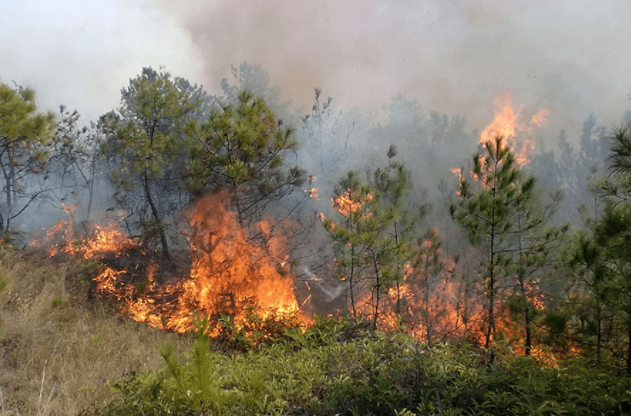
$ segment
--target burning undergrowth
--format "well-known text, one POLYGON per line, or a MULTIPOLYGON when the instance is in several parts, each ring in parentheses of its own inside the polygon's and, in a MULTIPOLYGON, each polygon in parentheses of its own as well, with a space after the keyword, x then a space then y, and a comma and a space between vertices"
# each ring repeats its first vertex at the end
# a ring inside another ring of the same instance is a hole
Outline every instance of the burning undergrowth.
MULTIPOLYGON (((189 252, 184 256, 190 263, 190 267, 179 275, 161 269, 177 270, 177 266, 157 259, 155 255, 138 241, 125 235, 116 221, 90 226, 85 234, 76 233, 72 207, 65 208, 70 218, 53 227, 42 242, 32 242, 31 248, 45 248, 50 256, 61 254, 102 262, 105 266, 93 279, 93 294, 111 299, 119 303, 119 313, 136 321, 145 323, 152 327, 182 333, 197 330, 197 323, 206 320, 216 324, 221 316, 227 316, 232 327, 241 328, 253 320, 265 321, 284 320, 288 322, 307 322, 308 318, 302 315, 294 292, 294 279, 289 266, 285 238, 271 227, 267 221, 263 221, 248 229, 240 226, 234 212, 228 210, 229 200, 225 193, 200 198, 185 213, 186 229, 182 231, 189 245, 189 252)), ((210 334, 217 335, 216 329, 210 334)))

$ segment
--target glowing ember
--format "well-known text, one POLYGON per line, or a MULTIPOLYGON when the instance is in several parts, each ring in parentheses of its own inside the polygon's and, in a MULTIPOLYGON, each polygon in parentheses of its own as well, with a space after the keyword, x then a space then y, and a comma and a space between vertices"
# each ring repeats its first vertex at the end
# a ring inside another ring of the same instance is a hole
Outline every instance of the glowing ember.
POLYGON ((119 255, 137 246, 133 240, 126 236, 124 236, 118 228, 118 224, 113 223, 106 225, 94 225, 92 233, 92 238, 85 239, 81 244, 74 248, 67 246, 65 251, 71 253, 75 253, 85 259, 91 259, 108 254, 112 254, 119 255))
POLYGON ((120 279, 120 276, 125 274, 126 270, 115 270, 109 267, 106 267, 93 279, 96 285, 95 292, 101 296, 114 298, 118 300, 122 300, 132 295, 134 291, 132 286, 130 286, 120 279))
POLYGON ((303 190, 307 195, 310 198, 314 199, 319 200, 319 196, 318 192, 319 192, 318 188, 311 188, 303 190))

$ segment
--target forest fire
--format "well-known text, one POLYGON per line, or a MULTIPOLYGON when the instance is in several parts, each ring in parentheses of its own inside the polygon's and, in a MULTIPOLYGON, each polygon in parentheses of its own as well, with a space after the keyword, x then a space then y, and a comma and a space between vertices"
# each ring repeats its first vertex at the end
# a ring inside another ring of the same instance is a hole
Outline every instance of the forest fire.
MULTIPOLYGON (((239 326, 253 309, 261 319, 296 315, 305 324, 310 320, 301 314, 301 305, 297 300, 284 237, 264 220, 246 229, 240 225, 235 213, 228 208, 230 198, 224 193, 198 199, 184 214, 187 225, 180 233, 189 246, 190 268, 186 274, 165 278, 160 264, 152 260, 144 260, 144 266, 131 270, 126 263, 110 264, 94 278, 94 293, 121 302, 120 312, 134 320, 158 328, 182 333, 195 330, 196 320, 227 315, 239 326)), ((457 266, 443 257, 436 228, 409 245, 416 257, 402 256, 391 261, 395 266, 388 269, 373 266, 382 261, 385 251, 376 246, 389 238, 370 228, 380 221, 396 221, 396 215, 381 206, 379 190, 368 187, 342 187, 342 192, 331 200, 333 209, 345 219, 339 222, 324 221, 330 233, 337 227, 347 227, 351 236, 343 245, 351 257, 351 270, 339 274, 352 299, 349 309, 356 316, 374 320, 375 327, 390 329, 403 328, 418 339, 425 340, 468 337, 482 343, 484 302, 471 293, 484 293, 483 285, 452 278, 457 266)), ((148 252, 144 244, 123 234, 116 221, 90 226, 84 238, 74 232, 74 205, 64 208, 70 218, 58 224, 49 231, 46 238, 49 256, 63 253, 84 259, 120 258, 129 255, 131 251, 148 252)), ((501 143, 513 151, 520 166, 528 162, 533 142, 532 138, 518 143, 517 136, 543 124, 548 110, 538 111, 527 124, 521 121, 521 109, 513 106, 509 94, 497 98, 495 119, 481 132, 479 144, 489 143, 498 136, 506 138, 501 143)), ((506 321, 507 310, 497 310, 498 320, 506 321)), ((529 300, 542 308, 543 301, 530 294, 529 300)), ((311 197, 317 197, 317 188, 302 190, 311 197)), ((529 293, 534 293, 534 286, 525 285, 529 293)), ((396 223, 387 226, 396 231, 396 223)), ((462 180, 462 170, 455 170, 462 180)), ((301 304, 310 301, 308 295, 301 304)), ((508 326, 497 331, 509 331, 508 326)))
POLYGON ((496 137, 503 137, 505 145, 509 146, 515 157, 517 164, 522 167, 529 163, 530 155, 534 148, 534 138, 528 137, 524 140, 518 140, 516 136, 520 133, 530 133, 534 127, 542 127, 546 122, 547 118, 550 113, 548 109, 541 109, 531 117, 529 123, 523 123, 521 113, 524 106, 514 107, 512 103, 512 96, 509 94, 503 94, 495 98, 495 116, 493 121, 486 126, 480 135, 479 143, 483 145, 489 143, 494 144, 496 137))
MULTIPOLYGON (((355 192, 351 189, 347 189, 345 192, 331 199, 333 209, 342 215, 348 217, 358 212, 363 206, 371 201, 373 197, 369 194, 364 195, 359 192, 355 192)), ((370 212, 366 212, 365 215, 370 216, 370 212)))
POLYGON ((69 218, 54 225, 51 229, 47 231, 42 241, 34 240, 29 244, 30 248, 45 247, 49 256, 54 256, 59 253, 64 253, 87 260, 100 258, 104 256, 111 256, 118 257, 137 246, 136 242, 122 233, 119 227, 118 221, 112 220, 99 224, 87 224, 83 235, 79 235, 75 229, 74 211, 78 208, 78 205, 67 205, 63 207, 64 211, 69 218))
MULTIPOLYGON (((227 195, 221 194, 200 199, 187 211, 188 229, 186 236, 192 252, 192 262, 189 276, 158 283, 155 276, 159 266, 154 262, 149 263, 141 287, 131 283, 126 270, 107 266, 94 279, 94 292, 98 295, 114 299, 122 303, 120 312, 134 320, 158 328, 182 333, 195 330, 195 319, 213 319, 222 314, 230 315, 237 326, 246 318, 247 311, 253 308, 261 318, 298 316, 300 312, 294 292, 294 280, 287 263, 286 247, 283 238, 264 221, 249 231, 239 226, 234 213, 227 209, 227 195)), ((115 258, 128 255, 129 250, 140 247, 131 239, 122 235, 115 224, 93 226, 88 238, 74 239, 72 229, 74 224, 72 210, 68 210, 71 219, 59 223, 48 232, 47 241, 65 241, 49 246, 48 255, 64 253, 85 259, 115 258)), ((300 316, 302 322, 308 322, 308 317, 300 316)))

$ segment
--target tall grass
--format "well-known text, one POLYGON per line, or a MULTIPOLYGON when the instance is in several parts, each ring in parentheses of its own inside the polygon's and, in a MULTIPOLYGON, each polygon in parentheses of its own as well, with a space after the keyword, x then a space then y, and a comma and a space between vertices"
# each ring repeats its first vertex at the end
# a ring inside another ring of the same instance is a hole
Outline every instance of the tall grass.
POLYGON ((191 345, 192 339, 156 330, 116 317, 111 306, 101 301, 88 301, 88 292, 91 278, 98 270, 98 264, 71 259, 63 260, 49 259, 41 255, 5 251, 0 253, 0 415, 63 415, 76 414, 94 403, 107 401, 112 395, 105 382, 118 379, 122 376, 137 371, 146 371, 161 366, 160 346, 167 342, 183 350, 191 345))

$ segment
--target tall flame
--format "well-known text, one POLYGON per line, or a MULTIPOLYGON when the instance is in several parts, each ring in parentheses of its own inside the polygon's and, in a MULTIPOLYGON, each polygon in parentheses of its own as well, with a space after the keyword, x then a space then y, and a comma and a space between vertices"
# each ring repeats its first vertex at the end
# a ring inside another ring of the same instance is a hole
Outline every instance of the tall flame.
POLYGON ((119 273, 107 268, 96 278, 97 292, 124 301, 122 312, 139 322, 145 322, 151 326, 183 333, 194 329, 195 316, 213 318, 220 314, 227 314, 233 317, 236 325, 245 318, 249 307, 256 306, 260 317, 296 315, 300 312, 294 292, 294 279, 287 263, 285 239, 264 220, 251 230, 239 226, 235 213, 228 210, 228 197, 224 194, 202 197, 186 214, 190 230, 188 235, 192 253, 192 264, 189 277, 160 284, 155 281, 156 264, 149 265, 146 280, 148 285, 142 293, 138 293, 132 285, 120 285, 119 273))
POLYGON ((534 138, 529 135, 527 137, 518 139, 518 135, 532 132, 533 128, 544 126, 550 113, 548 109, 541 109, 531 117, 528 123, 522 122, 522 114, 523 106, 514 107, 512 103, 512 95, 507 93, 496 97, 495 102, 495 116, 493 121, 486 126, 480 135, 479 144, 485 144, 490 143, 494 144, 497 136, 505 138, 503 142, 505 146, 509 146, 515 156, 516 162, 519 166, 523 166, 529 163, 529 158, 534 148, 534 138))

